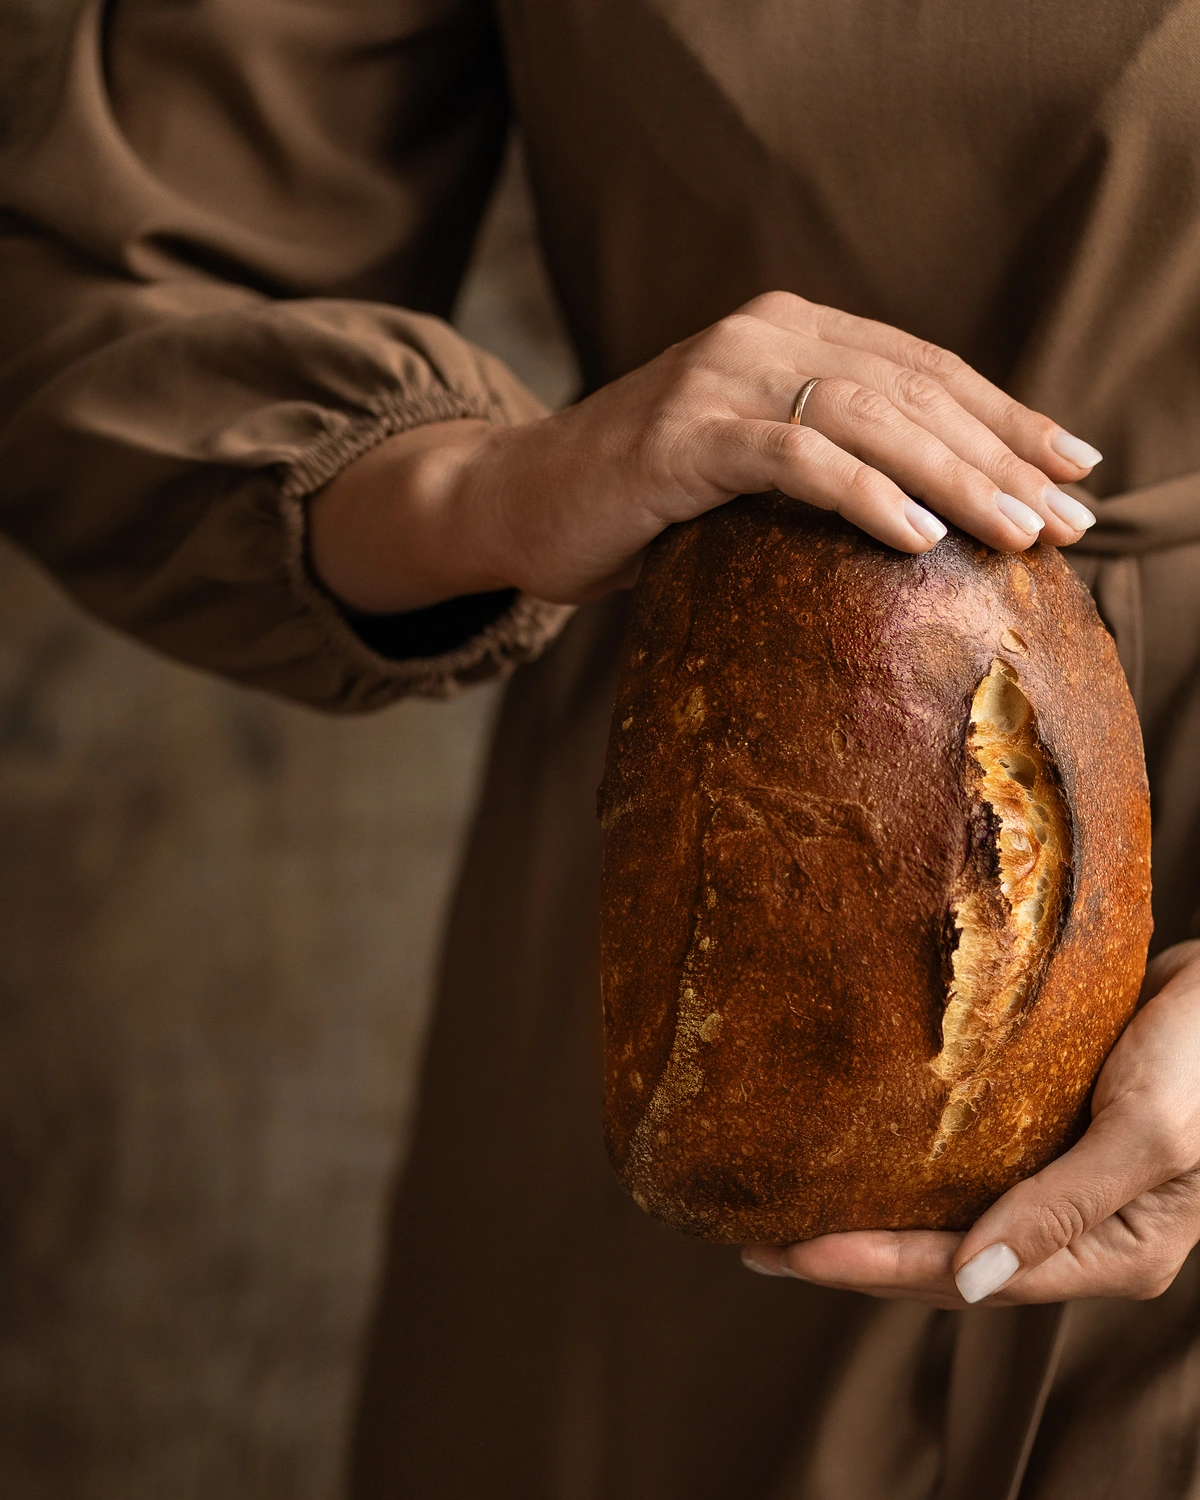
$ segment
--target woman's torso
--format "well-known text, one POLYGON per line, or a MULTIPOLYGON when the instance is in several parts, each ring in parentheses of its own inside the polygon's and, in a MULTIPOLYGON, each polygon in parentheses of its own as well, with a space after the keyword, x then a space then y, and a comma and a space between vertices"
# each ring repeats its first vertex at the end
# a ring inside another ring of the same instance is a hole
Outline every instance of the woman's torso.
POLYGON ((762 291, 779 287, 898 325, 952 349, 1101 446, 1107 458, 1097 480, 1105 494, 1200 467, 1200 424, 1178 416, 1200 410, 1200 367, 1192 355, 1200 332, 1200 115, 1194 86, 1200 54, 1200 5, 1153 0, 1065 0, 987 7, 954 0, 824 0, 714 4, 705 0, 499 0, 509 67, 529 154, 549 261, 593 384, 614 377, 762 291))

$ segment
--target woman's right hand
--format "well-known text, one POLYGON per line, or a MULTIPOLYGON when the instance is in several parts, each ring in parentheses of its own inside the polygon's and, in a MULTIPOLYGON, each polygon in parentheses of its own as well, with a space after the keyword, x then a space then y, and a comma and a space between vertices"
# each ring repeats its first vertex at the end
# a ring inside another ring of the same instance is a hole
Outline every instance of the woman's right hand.
POLYGON ((951 353, 895 329, 777 292, 754 301, 564 411, 512 429, 466 420, 435 424, 391 437, 350 465, 311 502, 311 549, 315 569, 335 595, 357 610, 384 613, 416 608, 463 594, 513 586, 551 602, 580 603, 632 582, 645 547, 668 525, 692 518, 738 495, 774 489, 840 515, 881 541, 908 554, 929 550, 945 532, 939 516, 1001 551, 1021 551, 1040 535, 1055 546, 1075 542, 1094 518, 1086 508, 1054 486, 1085 476, 1101 456, 1048 418, 1019 404, 951 353), (816 375, 801 427, 788 421, 800 385, 816 375))

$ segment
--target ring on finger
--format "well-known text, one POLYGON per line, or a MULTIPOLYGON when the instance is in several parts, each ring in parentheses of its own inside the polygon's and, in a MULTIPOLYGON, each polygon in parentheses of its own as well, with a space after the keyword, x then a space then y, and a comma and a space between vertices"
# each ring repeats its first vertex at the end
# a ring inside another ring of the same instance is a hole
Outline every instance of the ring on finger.
POLYGON ((800 388, 793 402, 789 422, 793 425, 803 425, 803 417, 805 406, 813 390, 823 377, 813 377, 806 381, 800 388))

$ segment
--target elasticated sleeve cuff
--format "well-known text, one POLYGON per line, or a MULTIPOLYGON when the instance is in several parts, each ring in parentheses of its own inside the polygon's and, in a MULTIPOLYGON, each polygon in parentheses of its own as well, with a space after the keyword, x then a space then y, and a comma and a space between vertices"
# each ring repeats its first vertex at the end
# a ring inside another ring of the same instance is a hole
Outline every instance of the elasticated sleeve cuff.
POLYGON ((467 686, 507 674, 518 665, 537 657, 557 635, 573 612, 571 607, 540 600, 513 588, 448 600, 424 609, 395 615, 368 615, 350 610, 330 596, 312 572, 308 559, 306 499, 346 466, 385 438, 427 423, 466 418, 492 420, 507 415, 502 401, 470 402, 450 392, 432 392, 422 401, 387 401, 376 422, 361 425, 323 441, 290 466, 281 493, 290 584, 333 647, 356 656, 365 652, 361 670, 369 677, 385 677, 395 697, 411 694, 444 698, 467 686))

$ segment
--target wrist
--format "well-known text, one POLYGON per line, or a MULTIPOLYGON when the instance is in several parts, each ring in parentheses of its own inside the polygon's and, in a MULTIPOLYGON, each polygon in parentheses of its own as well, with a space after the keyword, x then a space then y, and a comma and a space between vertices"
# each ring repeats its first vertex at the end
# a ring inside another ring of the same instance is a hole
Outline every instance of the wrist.
POLYGON ((496 432, 487 422, 465 419, 426 425, 388 438, 351 463, 309 501, 309 559, 318 578, 345 606, 362 613, 389 614, 418 609, 455 597, 508 586, 487 561, 486 540, 467 513, 465 474, 496 432))

